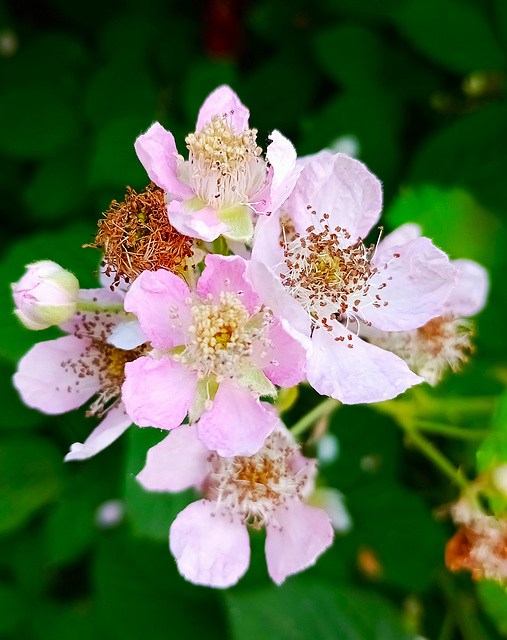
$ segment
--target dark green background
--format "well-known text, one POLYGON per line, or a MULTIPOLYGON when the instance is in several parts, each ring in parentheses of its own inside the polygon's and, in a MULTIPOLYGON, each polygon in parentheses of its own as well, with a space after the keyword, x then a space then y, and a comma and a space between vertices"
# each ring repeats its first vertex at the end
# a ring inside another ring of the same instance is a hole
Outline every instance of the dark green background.
MULTIPOLYGON (((237 2, 222 0, 195 3, 167 0, 85 2, 15 0, 0 4, 0 198, 3 227, 1 255, 0 412, 0 636, 24 640, 202 638, 248 640, 404 640, 419 634, 432 640, 488 640, 507 636, 507 596, 494 584, 474 585, 467 575, 451 576, 442 565, 445 542, 454 532, 448 519, 435 517, 435 508, 457 498, 457 491, 413 449, 405 449, 401 430, 392 420, 367 407, 343 407, 333 417, 330 428, 340 441, 340 457, 322 470, 322 480, 344 492, 355 527, 318 561, 317 566, 276 589, 266 577, 262 534, 252 536, 252 564, 239 586, 224 592, 195 587, 181 580, 166 546, 170 520, 192 496, 152 496, 134 482, 148 448, 162 437, 158 430, 133 428, 108 450, 86 463, 62 464, 70 443, 83 440, 92 428, 81 410, 51 418, 23 408, 9 382, 17 360, 36 340, 56 337, 57 331, 28 332, 14 319, 8 283, 19 278, 27 261, 50 258, 75 271, 84 287, 93 286, 99 255, 80 246, 93 238, 97 219, 113 198, 122 199, 127 185, 142 189, 148 180, 134 152, 133 140, 156 119, 174 132, 181 151, 204 97, 219 84, 229 83, 251 110, 251 121, 264 148, 269 131, 277 127, 294 142, 300 155, 315 152, 344 136, 354 136, 361 158, 385 185, 385 227, 415 220, 450 256, 477 259, 491 270, 492 288, 488 309, 478 319, 477 356, 462 374, 447 379, 438 390, 422 389, 441 408, 442 422, 507 431, 507 412, 501 395, 506 381, 506 235, 507 107, 506 103, 507 5, 506 0, 340 0, 237 2), (124 499, 126 515, 121 524, 108 530, 95 526, 97 507, 109 499, 124 499), (477 418, 459 410, 461 397, 495 396, 500 409, 477 418), (369 579, 358 567, 358 555, 366 550, 379 560, 378 577, 369 579), (364 457, 377 462, 365 472, 364 457)), ((475 477, 477 443, 433 440, 469 477, 475 477)), ((306 389, 286 419, 290 425, 319 400, 306 389)), ((507 447, 483 446, 482 471, 495 459, 507 462, 507 447)))

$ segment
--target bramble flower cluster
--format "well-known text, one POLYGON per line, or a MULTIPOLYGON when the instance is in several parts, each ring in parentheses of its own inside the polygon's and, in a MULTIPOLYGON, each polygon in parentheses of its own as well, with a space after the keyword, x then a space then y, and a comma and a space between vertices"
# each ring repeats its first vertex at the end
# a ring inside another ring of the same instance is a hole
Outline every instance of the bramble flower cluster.
POLYGON ((333 542, 333 514, 317 498, 317 462, 304 456, 295 437, 280 419, 277 401, 279 394, 306 381, 320 394, 345 404, 374 403, 391 399, 425 380, 436 385, 448 366, 455 371, 473 350, 470 320, 485 304, 488 285, 486 272, 473 261, 451 260, 413 225, 406 225, 369 245, 365 239, 378 223, 382 208, 381 182, 360 162, 344 154, 325 151, 299 159, 293 146, 279 131, 271 132, 265 154, 255 129, 250 128, 248 110, 229 87, 220 87, 206 99, 197 117, 196 130, 186 137, 187 159, 179 155, 173 135, 156 122, 136 140, 135 148, 152 184, 139 193, 129 188, 123 202, 114 201, 101 220, 93 247, 101 250, 101 288, 83 291, 74 276, 49 260, 27 266, 27 273, 13 287, 16 314, 30 330, 58 325, 66 335, 34 346, 20 361, 14 382, 25 404, 48 414, 60 414, 87 404, 87 415, 101 420, 84 442, 72 444, 65 460, 81 460, 101 452, 132 424, 169 431, 165 439, 148 451, 146 464, 137 479, 147 491, 178 492, 193 486, 203 497, 185 508, 170 526, 170 548, 181 574, 193 583, 223 588, 235 584, 247 570, 250 558, 248 528, 265 529, 267 570, 276 584, 312 565, 333 542))

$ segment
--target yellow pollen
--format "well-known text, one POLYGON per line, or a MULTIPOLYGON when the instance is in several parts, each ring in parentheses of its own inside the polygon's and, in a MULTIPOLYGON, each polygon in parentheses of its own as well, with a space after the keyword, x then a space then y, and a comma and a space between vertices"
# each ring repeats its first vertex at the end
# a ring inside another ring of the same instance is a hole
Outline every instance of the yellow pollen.
POLYGON ((187 147, 194 158, 203 162, 208 169, 218 171, 224 174, 235 172, 245 166, 253 158, 259 157, 263 150, 256 143, 257 129, 249 129, 238 134, 225 118, 217 115, 212 118, 211 122, 199 132, 189 134, 186 139, 187 147))
POLYGON ((129 355, 131 358, 131 352, 114 347, 113 346, 111 350, 108 354, 107 372, 112 376, 120 378, 124 376, 124 370, 126 362, 129 361, 129 355))

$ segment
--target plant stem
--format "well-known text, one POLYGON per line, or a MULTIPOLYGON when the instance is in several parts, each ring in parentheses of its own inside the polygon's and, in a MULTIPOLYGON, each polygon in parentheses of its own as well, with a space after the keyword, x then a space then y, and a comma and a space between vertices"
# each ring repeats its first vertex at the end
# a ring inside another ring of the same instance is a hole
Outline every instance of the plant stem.
POLYGON ((462 490, 466 490, 469 483, 459 470, 430 442, 414 427, 402 425, 407 435, 412 441, 421 451, 429 459, 462 490))
POLYGON ((320 418, 329 414, 341 404, 339 401, 332 398, 328 398, 313 409, 291 427, 291 431, 294 436, 298 436, 305 432, 309 428, 320 418))
POLYGON ((100 303, 86 300, 77 300, 77 310, 83 312, 90 312, 113 313, 125 310, 122 304, 118 304, 102 305, 100 303))
POLYGON ((455 623, 454 618, 452 612, 448 611, 444 619, 438 640, 450 640, 454 637, 455 623))
POLYGON ((416 420, 416 428, 420 430, 452 438, 463 439, 480 439, 485 437, 491 433, 491 430, 485 429, 470 429, 446 424, 423 420, 416 420))

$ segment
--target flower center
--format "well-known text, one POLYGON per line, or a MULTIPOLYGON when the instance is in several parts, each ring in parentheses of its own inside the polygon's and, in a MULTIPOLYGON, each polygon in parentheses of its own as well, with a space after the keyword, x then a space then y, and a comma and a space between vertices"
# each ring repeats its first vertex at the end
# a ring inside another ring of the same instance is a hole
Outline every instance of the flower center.
POLYGON ((421 376, 431 385, 436 385, 442 378, 445 371, 450 368, 455 372, 459 371, 463 363, 468 361, 469 355, 474 349, 472 344, 473 330, 473 324, 465 319, 457 318, 451 313, 431 320, 423 326, 412 331, 396 332, 378 332, 369 341, 384 349, 391 351, 403 359, 415 373, 421 376))
POLYGON ((297 464, 297 456, 301 455, 298 447, 283 432, 275 432, 268 437, 263 447, 253 457, 238 456, 231 458, 223 458, 213 452, 209 458, 211 469, 210 473, 207 498, 217 502, 219 509, 226 509, 238 515, 255 528, 259 528, 270 521, 276 508, 289 499, 299 497, 311 479, 313 468, 310 464, 302 465, 297 464))
POLYGON ((352 245, 348 245, 349 235, 346 230, 339 227, 332 230, 324 223, 324 229, 318 233, 313 226, 308 227, 304 236, 296 233, 293 240, 285 244, 284 253, 286 270, 281 273, 280 277, 284 285, 301 303, 316 322, 328 329, 329 319, 339 319, 343 316, 361 317, 360 308, 369 304, 380 306, 380 297, 370 282, 371 277, 379 271, 371 262, 372 247, 366 248, 361 240, 352 245))
POLYGON ((257 129, 249 129, 238 134, 224 117, 216 115, 201 131, 187 135, 186 142, 189 150, 190 178, 194 190, 198 198, 210 206, 221 209, 240 204, 248 204, 264 184, 266 169, 265 161, 260 157, 262 150, 256 143, 257 129))
POLYGON ((111 407, 116 406, 121 394, 121 387, 125 378, 124 369, 126 363, 132 361, 145 354, 147 350, 147 345, 143 345, 131 350, 122 350, 108 343, 107 340, 113 328, 117 326, 118 320, 125 317, 125 313, 95 313, 91 314, 78 312, 78 318, 73 331, 74 335, 82 341, 82 351, 77 357, 73 357, 61 362, 62 368, 67 372, 72 373, 75 380, 73 385, 67 388, 68 393, 79 393, 81 382, 92 376, 98 380, 100 388, 94 401, 90 406, 86 415, 102 417, 111 407))
POLYGON ((236 293, 228 292, 221 292, 218 304, 211 299, 195 301, 191 306, 192 323, 188 328, 188 341, 182 353, 173 353, 173 358, 186 364, 197 370, 200 379, 212 374, 219 379, 226 377, 232 377, 244 367, 245 361, 251 358, 256 345, 267 344, 266 330, 271 320, 271 314, 267 308, 256 310, 252 316, 245 307, 236 293))

